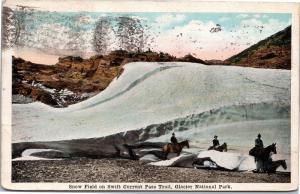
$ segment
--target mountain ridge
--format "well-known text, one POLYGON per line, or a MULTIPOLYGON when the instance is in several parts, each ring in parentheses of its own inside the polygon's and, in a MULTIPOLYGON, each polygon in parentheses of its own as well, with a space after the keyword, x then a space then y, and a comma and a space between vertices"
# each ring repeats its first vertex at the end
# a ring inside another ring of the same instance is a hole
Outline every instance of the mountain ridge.
POLYGON ((284 29, 253 45, 239 53, 225 60, 224 59, 224 63, 232 65, 236 65, 248 67, 266 68, 281 69, 291 69, 291 26, 289 26, 284 29))

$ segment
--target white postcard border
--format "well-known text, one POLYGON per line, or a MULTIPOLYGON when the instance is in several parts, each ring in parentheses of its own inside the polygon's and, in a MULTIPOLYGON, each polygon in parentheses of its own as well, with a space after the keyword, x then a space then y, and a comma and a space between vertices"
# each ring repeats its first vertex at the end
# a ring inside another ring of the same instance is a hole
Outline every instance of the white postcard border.
MULTIPOLYGON (((190 191, 290 191, 298 188, 298 140, 299 118, 299 23, 299 4, 295 3, 265 3, 255 2, 251 3, 239 2, 205 2, 193 1, 189 2, 151 1, 143 1, 139 2, 135 1, 87 1, 75 4, 76 0, 72 1, 62 1, 54 0, 55 2, 47 0, 43 1, 23 0, 8 0, 5 5, 12 6, 19 4, 30 6, 34 6, 51 11, 60 11, 64 10, 73 11, 85 11, 128 12, 199 12, 253 12, 257 13, 261 12, 268 13, 274 12, 279 13, 292 13, 292 45, 291 98, 291 183, 179 183, 176 185, 194 185, 196 184, 209 186, 216 185, 217 189, 194 189, 190 191), (219 188, 220 185, 230 185, 231 189, 219 188), (70 6, 71 2, 74 6, 70 6)), ((133 191, 159 191, 156 189, 145 189, 145 185, 170 185, 174 188, 176 183, 11 183, 11 176, 12 163, 11 158, 11 138, 12 132, 11 128, 12 108, 11 104, 12 84, 12 69, 11 65, 13 52, 11 49, 2 53, 2 77, 1 100, 1 141, 1 183, 4 188, 16 190, 108 190, 102 189, 101 185, 105 186, 114 184, 123 187, 123 185, 143 185, 142 189, 126 189, 122 188, 122 190, 133 191), (97 185, 97 189, 70 189, 70 185, 97 185)), ((172 191, 189 191, 189 189, 175 189, 172 191)))

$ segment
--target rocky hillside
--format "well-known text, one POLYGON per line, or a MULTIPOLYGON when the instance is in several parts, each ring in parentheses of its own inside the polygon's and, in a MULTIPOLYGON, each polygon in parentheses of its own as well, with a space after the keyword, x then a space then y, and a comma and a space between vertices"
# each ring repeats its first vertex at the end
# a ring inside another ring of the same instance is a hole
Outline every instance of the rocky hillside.
POLYGON ((13 57, 13 103, 28 103, 34 101, 40 101, 46 104, 56 107, 64 107, 84 100, 104 90, 114 78, 120 75, 123 70, 122 66, 130 62, 142 61, 153 62, 183 61, 188 62, 205 63, 205 62, 190 55, 188 55, 182 58, 177 58, 165 53, 158 53, 150 51, 134 53, 118 50, 119 51, 114 51, 107 55, 102 55, 94 56, 88 59, 83 59, 80 57, 75 57, 71 56, 60 58, 58 63, 50 66, 48 65, 37 64, 18 58, 13 57))
POLYGON ((187 55, 186 55, 183 57, 176 60, 176 61, 183 62, 191 62, 195 63, 208 64, 207 62, 202 60, 195 57, 190 54, 189 54, 187 55))
POLYGON ((226 64, 242 66, 249 67, 263 68, 284 69, 291 69, 291 25, 283 30, 261 41, 238 54, 231 57, 225 61, 226 64))

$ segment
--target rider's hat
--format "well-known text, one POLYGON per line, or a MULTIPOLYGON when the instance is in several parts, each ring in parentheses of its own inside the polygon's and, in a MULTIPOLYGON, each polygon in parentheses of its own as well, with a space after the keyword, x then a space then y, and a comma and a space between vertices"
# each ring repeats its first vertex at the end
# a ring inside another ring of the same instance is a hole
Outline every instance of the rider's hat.
POLYGON ((214 138, 217 138, 219 136, 215 135, 214 138))
POLYGON ((259 132, 258 137, 261 137, 261 134, 259 132))
POLYGON ((173 135, 175 135, 174 131, 172 134, 173 135))

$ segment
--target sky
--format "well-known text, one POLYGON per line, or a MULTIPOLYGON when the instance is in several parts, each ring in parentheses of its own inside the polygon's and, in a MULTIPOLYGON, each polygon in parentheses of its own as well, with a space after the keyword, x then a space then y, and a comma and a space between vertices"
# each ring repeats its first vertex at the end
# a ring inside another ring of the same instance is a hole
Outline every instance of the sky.
POLYGON ((277 14, 247 13, 182 13, 178 14, 168 13, 162 14, 137 14, 140 16, 145 18, 158 27, 155 30, 161 31, 156 41, 157 49, 161 50, 180 56, 190 53, 204 59, 225 59, 239 52, 265 38, 283 29, 291 24, 291 14, 277 14))
MULTIPOLYGON (((168 53, 178 57, 181 57, 187 54, 191 54, 196 57, 207 60, 212 59, 217 59, 224 60, 256 43, 285 28, 291 24, 291 14, 285 13, 182 13, 165 13, 160 12, 120 13, 90 12, 62 12, 34 11, 30 16, 26 18, 19 16, 26 25, 20 46, 27 49, 37 49, 47 54, 64 55, 80 55, 84 57, 88 57, 96 54, 93 47, 93 38, 96 22, 102 17, 117 18, 121 16, 125 16, 139 19, 145 28, 148 35, 147 44, 144 49, 145 51, 149 48, 154 51, 168 53), (79 35, 82 42, 74 43, 73 37, 79 35)), ((110 38, 115 41, 110 41, 109 50, 113 50, 118 49, 117 39, 115 35, 110 35, 110 38)))

